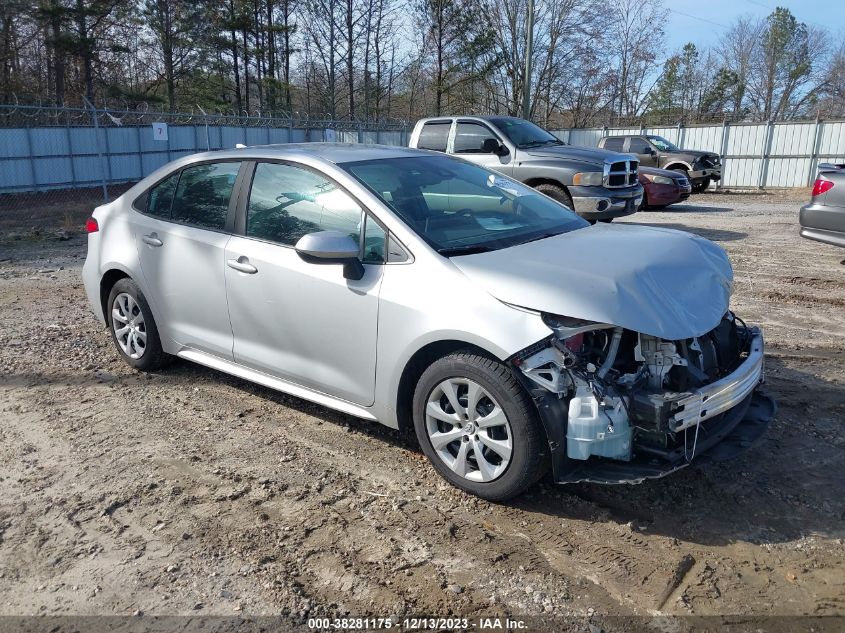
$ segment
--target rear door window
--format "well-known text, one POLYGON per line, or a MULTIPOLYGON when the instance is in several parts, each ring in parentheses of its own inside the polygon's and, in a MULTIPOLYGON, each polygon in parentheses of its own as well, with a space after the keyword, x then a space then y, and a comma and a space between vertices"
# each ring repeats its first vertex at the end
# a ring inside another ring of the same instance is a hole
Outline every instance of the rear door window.
POLYGON ((230 199, 240 166, 240 162, 223 162, 197 165, 182 170, 173 201, 171 215, 173 221, 209 229, 221 231, 225 229, 230 199))
POLYGON ((419 136, 417 143, 417 148, 445 152, 447 151, 448 138, 451 126, 451 121, 444 121, 442 122, 430 122, 424 124, 419 136))
POLYGON ((610 137, 606 138, 603 146, 604 149, 612 151, 623 151, 624 143, 624 137, 610 137))

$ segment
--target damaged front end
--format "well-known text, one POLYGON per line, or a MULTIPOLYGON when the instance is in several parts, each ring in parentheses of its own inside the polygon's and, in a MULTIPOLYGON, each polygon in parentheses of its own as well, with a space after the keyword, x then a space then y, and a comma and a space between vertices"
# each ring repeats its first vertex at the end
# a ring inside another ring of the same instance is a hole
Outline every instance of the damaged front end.
POLYGON ((679 340, 667 340, 612 325, 546 314, 542 318, 554 334, 510 358, 516 374, 533 396, 546 430, 552 452, 555 481, 560 483, 584 481, 607 483, 631 483, 666 475, 687 465, 695 458, 727 459, 750 447, 768 428, 775 410, 775 402, 757 389, 764 379, 763 337, 759 328, 749 327, 729 311, 716 327, 702 336, 679 340))

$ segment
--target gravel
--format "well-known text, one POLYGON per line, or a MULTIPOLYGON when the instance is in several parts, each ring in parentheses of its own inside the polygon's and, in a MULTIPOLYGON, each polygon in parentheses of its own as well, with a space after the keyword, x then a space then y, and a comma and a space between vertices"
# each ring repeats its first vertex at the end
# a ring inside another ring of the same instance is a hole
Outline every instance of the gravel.
POLYGON ((725 246, 736 269, 734 309, 748 322, 763 324, 768 342, 768 388, 781 406, 773 428, 757 449, 733 461, 691 467, 664 479, 630 487, 540 484, 514 503, 490 504, 449 487, 436 475, 409 437, 182 361, 147 377, 119 361, 108 335, 91 317, 79 276, 86 243, 76 232, 56 240, 30 234, 23 219, 13 238, 0 241, 0 576, 0 614, 284 615, 300 622, 308 616, 427 614, 591 615, 591 622, 622 614, 668 614, 845 614, 845 552, 842 547, 845 396, 845 281, 841 250, 798 238, 796 223, 803 194, 704 194, 661 212, 644 212, 623 220, 692 230, 725 246))

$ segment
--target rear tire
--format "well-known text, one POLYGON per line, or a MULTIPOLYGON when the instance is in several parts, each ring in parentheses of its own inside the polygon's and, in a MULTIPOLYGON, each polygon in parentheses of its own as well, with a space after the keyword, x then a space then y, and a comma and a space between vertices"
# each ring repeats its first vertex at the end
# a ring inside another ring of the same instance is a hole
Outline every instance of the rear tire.
POLYGON ((538 419, 534 404, 508 368, 498 361, 466 349, 450 354, 436 361, 425 370, 417 383, 413 400, 413 416, 415 431, 421 447, 437 472, 453 485, 469 493, 491 501, 501 501, 514 497, 539 480, 548 469, 549 451, 547 439, 538 419))
POLYGON ((124 361, 134 368, 143 371, 150 371, 158 369, 168 363, 171 357, 164 352, 155 321, 148 303, 143 293, 131 278, 122 278, 117 281, 110 291, 107 306, 107 321, 116 349, 124 361))
POLYGON ((534 188, 538 191, 565 205, 574 211, 574 205, 570 194, 561 186, 550 183, 540 183, 534 188))

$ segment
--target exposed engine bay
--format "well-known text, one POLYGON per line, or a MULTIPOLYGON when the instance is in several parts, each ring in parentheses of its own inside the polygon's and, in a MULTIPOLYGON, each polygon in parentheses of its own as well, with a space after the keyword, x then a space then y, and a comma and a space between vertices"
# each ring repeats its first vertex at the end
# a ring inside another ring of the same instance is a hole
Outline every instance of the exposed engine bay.
POLYGON ((557 452, 555 475, 559 481, 633 481, 665 474, 689 463, 693 458, 721 441, 743 421, 757 387, 764 379, 762 333, 728 312, 716 327, 702 336, 672 341, 611 325, 546 314, 542 318, 555 334, 511 358, 537 403, 552 444, 553 453, 557 452), (567 473, 583 473, 588 464, 615 462, 638 462, 649 464, 644 470, 633 468, 597 477, 575 475, 571 479, 567 473))

